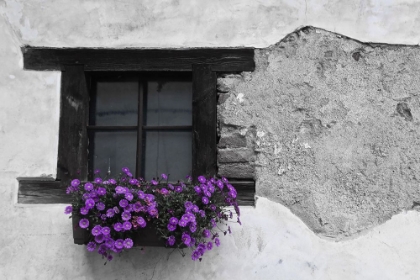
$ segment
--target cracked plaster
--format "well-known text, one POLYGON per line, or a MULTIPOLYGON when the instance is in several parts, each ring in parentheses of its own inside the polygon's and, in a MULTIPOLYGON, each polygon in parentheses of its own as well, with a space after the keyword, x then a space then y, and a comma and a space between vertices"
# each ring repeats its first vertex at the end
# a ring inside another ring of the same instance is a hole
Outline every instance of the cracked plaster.
POLYGON ((226 100, 219 107, 219 121, 224 125, 247 127, 253 126, 257 129, 255 173, 258 194, 286 205, 319 235, 337 238, 344 238, 384 222, 395 214, 412 208, 415 201, 420 201, 420 110, 419 88, 420 84, 420 51, 419 47, 365 44, 338 34, 311 27, 306 27, 291 34, 278 43, 270 47, 256 50, 256 71, 236 76, 237 81, 233 84, 231 76, 227 78, 231 87, 226 100), (241 101, 237 101, 240 93, 241 101))

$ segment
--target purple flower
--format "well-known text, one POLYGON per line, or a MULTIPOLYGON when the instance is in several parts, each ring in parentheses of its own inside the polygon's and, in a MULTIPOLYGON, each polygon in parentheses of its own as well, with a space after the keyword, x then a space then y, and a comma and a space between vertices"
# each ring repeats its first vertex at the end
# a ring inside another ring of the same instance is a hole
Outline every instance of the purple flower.
POLYGON ((113 209, 116 214, 118 214, 120 212, 118 207, 116 206, 114 206, 113 209))
POLYGON ((174 236, 173 235, 169 237, 168 236, 167 243, 169 246, 173 246, 174 245, 176 240, 174 236))
POLYGON ((179 219, 178 225, 181 227, 185 227, 186 226, 188 222, 186 222, 186 221, 181 219, 180 221, 179 219))
POLYGON ((123 208, 127 206, 129 204, 127 200, 125 199, 121 199, 119 202, 119 206, 123 208))
POLYGON ((214 241, 215 243, 215 244, 217 247, 220 246, 220 240, 217 238, 216 237, 214 241))
POLYGON ((209 185, 208 186, 208 190, 210 193, 214 193, 215 189, 213 185, 211 184, 209 185))
POLYGON ((224 185, 222 181, 221 180, 217 180, 216 184, 219 188, 221 191, 223 189, 224 185))
POLYGON ((120 239, 117 239, 114 244, 114 246, 118 249, 122 249, 124 246, 124 240, 120 239))
POLYGON ((204 192, 204 193, 207 197, 211 197, 211 192, 207 191, 204 192))
POLYGON ((236 198, 237 194, 236 190, 234 188, 230 190, 228 194, 231 198, 236 198))
POLYGON ((96 236, 102 233, 102 227, 100 225, 96 225, 96 226, 92 228, 91 232, 93 236, 96 236))
POLYGON ((148 208, 148 213, 153 217, 157 217, 158 213, 158 211, 154 206, 153 208, 152 206, 148 208))
POLYGON ((99 187, 97 190, 97 194, 100 196, 104 196, 106 193, 106 189, 102 187, 99 187))
POLYGON ((147 194, 146 196, 145 194, 145 200, 150 203, 154 201, 155 197, 155 196, 151 194, 147 194))
POLYGON ((87 249, 89 252, 93 252, 96 248, 96 243, 92 241, 87 244, 87 249))
POLYGON ((202 218, 205 218, 206 214, 205 216, 205 211, 201 210, 199 210, 199 213, 202 218))
POLYGON ((72 213, 73 209, 72 206, 66 206, 64 213, 67 214, 68 214, 72 213))
POLYGON ((169 223, 175 225, 177 225, 179 220, 175 217, 171 217, 169 220, 169 223))
POLYGON ((146 227, 146 222, 143 217, 138 217, 137 220, 137 224, 142 228, 146 227))
POLYGON ((129 192, 125 193, 125 198, 129 201, 131 201, 133 198, 133 194, 129 192))
POLYGON ((213 203, 212 205, 211 203, 210 208, 212 211, 216 211, 216 207, 213 203))
POLYGON ((127 167, 123 167, 122 170, 124 173, 130 172, 129 168, 127 167))
POLYGON ((105 242, 105 246, 109 248, 112 248, 114 246, 115 242, 112 238, 111 239, 110 237, 106 239, 105 242))
POLYGON ((184 205, 186 209, 187 210, 188 210, 192 209, 193 205, 194 204, 190 201, 186 201, 184 204, 184 205))
POLYGON ((160 190, 162 195, 166 195, 170 192, 165 188, 163 188, 160 190))
POLYGON ((108 217, 104 214, 103 213, 100 217, 102 220, 106 220, 107 218, 108 217))
POLYGON ((203 196, 202 199, 203 204, 207 204, 206 205, 209 203, 209 199, 207 197, 203 196))
POLYGON ((183 189, 182 188, 181 186, 176 186, 175 188, 175 192, 181 193, 183 189))
POLYGON ((169 179, 168 178, 166 174, 161 174, 161 178, 165 180, 169 179))
POLYGON ((191 238, 189 234, 185 232, 182 235, 181 239, 183 243, 187 246, 190 244, 191 240, 191 238))
POLYGON ((197 227, 195 223, 191 223, 189 226, 190 231, 193 233, 197 230, 197 227))
POLYGON ((99 202, 96 204, 96 208, 100 211, 104 210, 105 208, 105 204, 101 202, 99 202))
POLYGON ((83 229, 88 227, 89 225, 89 220, 85 218, 84 218, 80 220, 79 223, 80 228, 84 228, 83 229))
POLYGON ((208 229, 204 229, 202 235, 204 236, 202 237, 209 238, 211 234, 211 233, 208 229))
POLYGON ((108 209, 106 212, 106 216, 111 218, 112 217, 113 217, 115 213, 113 209, 111 208, 112 209, 108 209))
POLYGON ((207 250, 212 250, 213 246, 213 244, 210 240, 207 244, 207 250))
POLYGON ((210 221, 212 228, 216 227, 217 226, 216 221, 212 218, 210 221))
POLYGON ((115 191, 115 193, 120 194, 124 194, 126 190, 125 189, 124 187, 120 186, 116 186, 115 191))
POLYGON ((101 184, 102 183, 102 179, 98 177, 94 179, 94 182, 97 184, 101 184))
POLYGON ((85 203, 85 207, 89 209, 92 209, 95 205, 95 201, 91 198, 90 198, 86 200, 85 203))
POLYGON ((115 231, 120 232, 122 229, 123 228, 122 224, 118 222, 119 223, 115 223, 113 226, 115 231))
POLYGON ((90 198, 90 194, 88 193, 84 193, 82 197, 83 200, 88 200, 86 199, 90 198))
POLYGON ((158 185, 158 182, 156 180, 152 179, 150 182, 153 184, 151 185, 158 185))
POLYGON ((200 194, 201 192, 201 188, 198 186, 194 186, 194 189, 197 194, 200 194))
POLYGON ((113 257, 111 254, 108 254, 107 256, 107 260, 110 261, 112 261, 113 257))
POLYGON ((138 180, 136 179, 130 179, 129 182, 131 185, 137 185, 138 184, 138 180))
POLYGON ((89 211, 89 208, 83 207, 81 208, 80 209, 80 213, 83 215, 87 215, 89 211))
POLYGON ((124 230, 129 230, 133 227, 132 226, 131 222, 126 221, 126 222, 123 223, 123 226, 124 230))
POLYGON ((126 211, 125 211, 121 214, 122 220, 127 221, 131 219, 131 215, 130 212, 126 211))
POLYGON ((199 207, 197 205, 193 205, 192 210, 192 212, 196 213, 199 212, 199 207))
POLYGON ((128 172, 127 171, 126 175, 131 178, 133 176, 132 173, 128 172))
POLYGON ((92 191, 93 189, 93 184, 89 182, 84 185, 84 189, 87 191, 92 191))
POLYGON ((191 259, 194 261, 198 260, 200 257, 200 252, 199 254, 198 250, 195 250, 192 254, 191 259))
POLYGON ((167 229, 170 231, 174 231, 176 229, 176 225, 170 223, 167 225, 167 229))
POLYGON ((129 249, 133 247, 133 240, 129 238, 126 238, 123 243, 123 246, 127 249, 129 249))
POLYGON ((137 193, 137 194, 140 199, 144 199, 145 197, 145 195, 143 191, 139 190, 137 193))
POLYGON ((102 227, 101 232, 103 233, 101 234, 108 235, 109 235, 111 231, 112 230, 108 227, 102 227))
POLYGON ((104 240, 104 236, 102 233, 96 236, 95 237, 95 242, 99 244, 100 242, 101 244, 104 240))
POLYGON ((141 211, 141 204, 138 200, 134 205, 133 203, 133 211, 137 212, 137 213, 141 211))
POLYGON ((227 184, 228 183, 228 179, 224 177, 222 177, 222 181, 227 184))
POLYGON ((75 179, 71 181, 71 186, 76 187, 78 187, 80 184, 80 180, 76 179, 75 179))
POLYGON ((110 184, 116 184, 116 180, 114 179, 110 179, 108 180, 110 184))
POLYGON ((206 183, 207 180, 206 179, 204 176, 199 176, 198 179, 199 182, 203 184, 206 183))
POLYGON ((172 184, 168 184, 169 189, 174 190, 174 186, 172 184))

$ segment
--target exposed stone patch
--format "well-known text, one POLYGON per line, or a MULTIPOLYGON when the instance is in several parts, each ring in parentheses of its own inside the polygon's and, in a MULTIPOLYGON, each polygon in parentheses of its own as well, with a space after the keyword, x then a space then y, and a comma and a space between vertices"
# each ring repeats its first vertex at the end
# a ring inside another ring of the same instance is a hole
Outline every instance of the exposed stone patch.
POLYGON ((306 27, 291 34, 278 43, 268 48, 255 50, 256 71, 218 78, 219 95, 224 95, 224 102, 219 102, 218 111, 220 141, 218 145, 219 175, 255 176, 257 183, 257 194, 286 205, 319 235, 339 238, 351 235, 381 223, 400 211, 419 208, 413 202, 420 202, 420 121, 420 100, 417 92, 420 87, 420 51, 419 47, 365 44, 338 34, 310 27, 306 27))

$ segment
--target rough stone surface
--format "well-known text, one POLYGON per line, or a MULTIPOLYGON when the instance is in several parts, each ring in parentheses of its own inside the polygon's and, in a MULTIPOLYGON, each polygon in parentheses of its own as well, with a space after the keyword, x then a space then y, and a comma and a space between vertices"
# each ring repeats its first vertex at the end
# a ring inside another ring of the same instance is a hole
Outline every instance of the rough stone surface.
POLYGON ((244 148, 246 149, 219 149, 218 154, 218 161, 221 163, 227 163, 250 162, 255 161, 255 153, 253 150, 244 148))
POLYGON ((256 50, 256 70, 251 73, 243 73, 241 81, 229 88, 227 100, 219 106, 220 123, 243 128, 255 127, 255 138, 257 193, 287 206, 316 232, 324 236, 342 238, 372 227, 385 221, 398 212, 412 208, 413 202, 420 200, 420 109, 419 91, 420 85, 420 51, 418 47, 364 44, 337 34, 309 27, 291 34, 278 43, 268 48, 256 50))
POLYGON ((218 170, 219 176, 222 176, 231 178, 246 179, 250 179, 254 178, 255 172, 254 166, 250 164, 236 163, 232 163, 234 164, 223 164, 219 165, 219 169, 218 170))

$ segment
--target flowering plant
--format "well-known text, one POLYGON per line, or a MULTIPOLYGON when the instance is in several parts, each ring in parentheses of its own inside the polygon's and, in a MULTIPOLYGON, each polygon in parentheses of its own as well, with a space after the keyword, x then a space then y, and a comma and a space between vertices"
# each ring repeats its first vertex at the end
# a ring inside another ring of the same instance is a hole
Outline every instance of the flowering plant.
POLYGON ((232 211, 224 207, 232 206, 236 213, 237 221, 240 225, 240 213, 236 198, 237 193, 235 189, 226 178, 218 179, 212 178, 208 179, 203 176, 198 177, 199 184, 193 186, 191 176, 185 182, 179 181, 175 184, 169 183, 167 175, 162 174, 160 179, 154 179, 149 182, 142 179, 134 179, 128 168, 122 168, 123 173, 116 179, 108 178, 104 179, 97 177, 94 181, 83 183, 76 179, 72 180, 70 185, 67 189, 67 194, 73 195, 72 205, 65 208, 65 214, 80 216, 79 227, 87 230, 90 234, 87 250, 92 252, 97 249, 98 253, 110 260, 113 258, 112 253, 117 253, 133 248, 136 234, 148 225, 155 227, 157 236, 166 241, 166 246, 181 249, 190 248, 192 252, 191 256, 192 260, 200 260, 205 252, 220 244, 219 233, 228 234, 231 230, 227 223, 233 216, 232 211))

